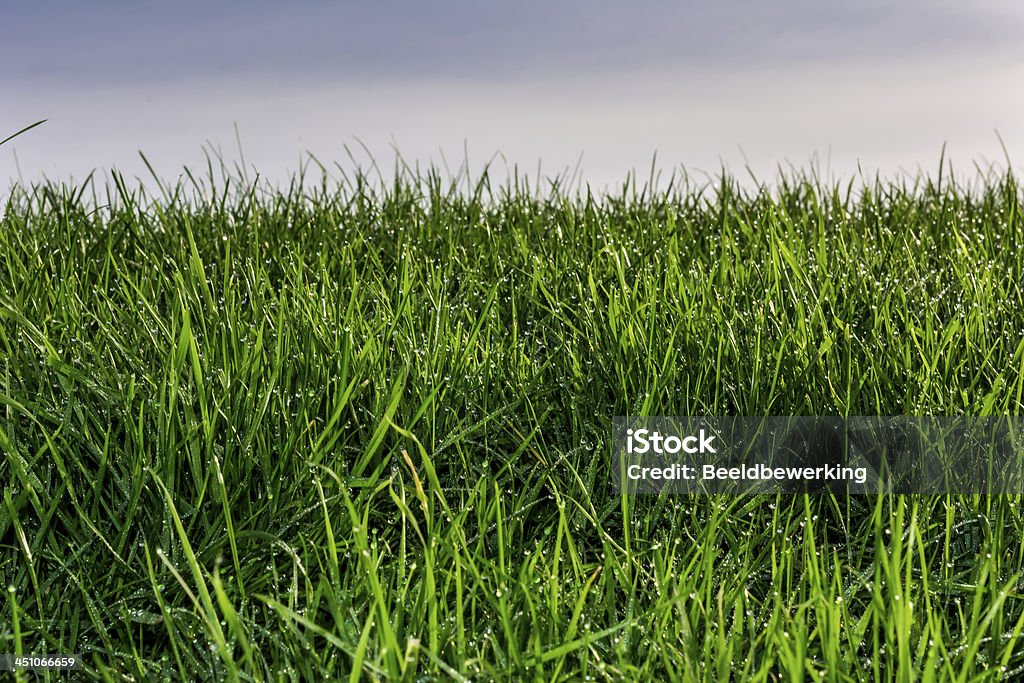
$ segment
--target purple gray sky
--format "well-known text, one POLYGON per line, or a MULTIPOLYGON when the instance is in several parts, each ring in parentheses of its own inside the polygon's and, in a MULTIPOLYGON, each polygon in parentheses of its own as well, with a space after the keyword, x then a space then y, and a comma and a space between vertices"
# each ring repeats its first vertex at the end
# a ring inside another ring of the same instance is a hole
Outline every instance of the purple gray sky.
POLYGON ((991 161, 1005 168, 998 130, 1017 169, 1024 163, 1024 5, 1016 0, 823 2, 819 0, 688 2, 476 1, 396 2, 138 2, 44 0, 7 5, 0 17, 0 139, 38 118, 49 122, 0 149, 0 190, 19 178, 83 179, 91 169, 116 167, 130 177, 146 175, 137 151, 142 150, 166 180, 202 163, 205 145, 220 149, 230 162, 238 161, 237 127, 247 168, 275 182, 287 179, 308 152, 327 164, 369 165, 365 146, 389 175, 396 149, 408 163, 459 166, 467 155, 473 172, 490 159, 501 176, 514 164, 529 174, 556 174, 579 164, 583 178, 597 188, 621 181, 632 168, 646 178, 654 153, 664 174, 684 166, 693 176, 749 166, 760 179, 770 180, 779 165, 805 167, 816 159, 822 171, 848 178, 858 167, 873 175, 937 169, 941 147, 961 173, 991 161))

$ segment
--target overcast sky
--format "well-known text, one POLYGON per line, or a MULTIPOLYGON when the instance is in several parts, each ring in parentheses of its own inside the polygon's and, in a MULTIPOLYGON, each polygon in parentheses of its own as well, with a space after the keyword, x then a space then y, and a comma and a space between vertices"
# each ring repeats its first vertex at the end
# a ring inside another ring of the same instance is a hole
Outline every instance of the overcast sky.
POLYGON ((766 181, 780 164, 807 167, 815 158, 823 170, 846 178, 859 167, 872 175, 937 169, 942 146, 961 172, 990 161, 1005 167, 997 130, 1018 170, 1024 163, 1024 6, 1018 0, 874 2, 827 2, 820 0, 666 2, 478 2, 216 2, 42 1, 6 4, 0 17, 0 139, 38 118, 50 121, 0 149, 0 187, 43 177, 81 180, 91 169, 117 167, 130 176, 145 174, 138 152, 143 150, 162 176, 172 180, 203 159, 204 145, 219 147, 230 162, 239 160, 236 126, 249 171, 279 182, 297 169, 305 152, 346 168, 369 163, 363 144, 389 174, 396 148, 408 163, 460 165, 467 154, 473 171, 490 159, 502 174, 508 166, 551 175, 577 166, 596 188, 621 181, 634 168, 645 178, 654 154, 665 173, 684 166, 692 175, 716 174, 723 165, 740 174, 746 165, 766 181))

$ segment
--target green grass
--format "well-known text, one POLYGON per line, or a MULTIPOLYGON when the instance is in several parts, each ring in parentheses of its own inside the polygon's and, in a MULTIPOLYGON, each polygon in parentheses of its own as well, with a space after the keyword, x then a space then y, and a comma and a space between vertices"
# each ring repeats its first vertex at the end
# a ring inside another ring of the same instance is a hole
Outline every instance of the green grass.
POLYGON ((745 190, 726 178, 709 187, 685 182, 656 192, 629 182, 617 194, 599 197, 561 190, 402 173, 382 188, 363 176, 275 191, 195 179, 148 194, 115 175, 110 186, 48 184, 11 190, 0 224, 0 541, 0 652, 82 653, 86 677, 113 680, 753 680, 757 681, 1010 680, 1024 675, 1024 515, 1017 497, 618 497, 611 482, 610 424, 614 415, 1020 415, 1024 406, 1024 218, 1021 186, 1012 175, 982 175, 972 186, 941 178, 831 186, 791 172, 770 191, 745 190))

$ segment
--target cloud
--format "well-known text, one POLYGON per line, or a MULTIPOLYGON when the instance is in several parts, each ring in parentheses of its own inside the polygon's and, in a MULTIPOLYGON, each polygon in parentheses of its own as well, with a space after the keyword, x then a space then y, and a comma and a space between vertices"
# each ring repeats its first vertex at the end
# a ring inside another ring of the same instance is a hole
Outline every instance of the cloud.
POLYGON ((1021 81, 1023 8, 991 0, 965 8, 951 2, 843 3, 785 0, 775 3, 564 2, 480 3, 342 3, 218 3, 208 6, 189 1, 175 5, 109 3, 19 4, 0 30, 1 134, 47 116, 51 122, 0 150, 0 180, 17 177, 12 151, 16 151, 25 178, 83 176, 94 168, 115 166, 144 177, 140 148, 168 178, 202 161, 202 144, 208 140, 234 154, 237 123, 248 163, 275 180, 284 180, 308 150, 327 162, 346 159, 345 145, 359 149, 357 138, 390 166, 393 143, 409 161, 440 162, 441 152, 456 166, 468 144, 475 168, 500 151, 510 163, 532 171, 541 159, 547 173, 573 167, 582 153, 585 176, 597 184, 621 180, 630 168, 647 169, 656 150, 663 166, 717 171, 723 162, 737 171, 747 162, 763 178, 788 161, 801 166, 816 154, 844 174, 863 166, 888 172, 936 164, 943 143, 961 168, 982 157, 999 160, 998 128, 1018 162, 1024 158, 1024 98, 1006 84, 1021 81))
POLYGON ((179 3, 59 3, 23 3, 6 11, 7 34, 0 44, 0 60, 10 80, 39 83, 135 83, 141 85, 202 78, 261 77, 270 82, 289 79, 314 81, 437 78, 489 81, 500 79, 568 79, 595 72, 642 71, 650 74, 682 67, 724 71, 764 64, 879 62, 896 59, 978 55, 1023 56, 1024 11, 1008 3, 973 3, 966 9, 950 2, 861 3, 823 3, 813 0, 784 0, 773 3, 726 1, 717 3, 538 1, 483 3, 466 0, 432 3, 403 0, 387 3, 201 3, 189 0, 179 3))

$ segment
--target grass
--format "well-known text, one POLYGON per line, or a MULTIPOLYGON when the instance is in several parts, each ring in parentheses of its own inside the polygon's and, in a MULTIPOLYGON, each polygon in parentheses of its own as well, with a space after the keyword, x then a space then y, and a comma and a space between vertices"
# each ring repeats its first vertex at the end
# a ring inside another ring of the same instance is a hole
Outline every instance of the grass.
POLYGON ((1024 406, 1024 218, 1021 186, 1013 176, 988 174, 969 184, 941 177, 832 186, 794 172, 771 189, 744 189, 726 177, 706 187, 684 181, 658 192, 629 182, 616 194, 600 197, 515 182, 501 186, 402 171, 384 187, 361 175, 280 189, 194 178, 149 194, 115 175, 109 184, 14 187, 0 217, 0 515, 0 652, 83 654, 83 676, 96 679, 406 680, 982 681, 1019 678, 1024 672, 1024 516, 1018 496, 902 496, 620 497, 613 494, 609 438, 614 415, 1020 415, 1024 406))

